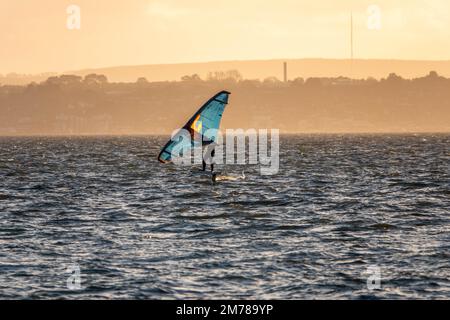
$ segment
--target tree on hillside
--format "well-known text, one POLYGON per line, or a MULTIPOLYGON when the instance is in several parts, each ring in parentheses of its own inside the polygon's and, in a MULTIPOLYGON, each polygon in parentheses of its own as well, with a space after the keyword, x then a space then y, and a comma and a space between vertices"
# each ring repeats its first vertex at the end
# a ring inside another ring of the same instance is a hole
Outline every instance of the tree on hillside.
POLYGON ((83 81, 83 82, 88 85, 97 84, 101 84, 99 85, 105 84, 108 82, 107 77, 104 75, 92 74, 88 74, 90 75, 86 75, 83 81))
POLYGON ((191 75, 186 75, 182 77, 181 78, 182 81, 202 81, 202 80, 198 74, 195 74, 191 75))
POLYGON ((138 84, 147 84, 150 82, 144 77, 139 77, 136 82, 138 84))

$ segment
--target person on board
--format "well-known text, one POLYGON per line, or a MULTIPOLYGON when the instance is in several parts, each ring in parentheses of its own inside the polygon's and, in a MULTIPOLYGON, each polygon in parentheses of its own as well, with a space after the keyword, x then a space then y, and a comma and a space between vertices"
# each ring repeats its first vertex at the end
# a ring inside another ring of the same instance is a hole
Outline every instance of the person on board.
MULTIPOLYGON (((214 172, 214 164, 215 150, 215 146, 212 146, 212 150, 210 153, 208 149, 202 161, 202 171, 206 171, 206 164, 207 166, 205 159, 207 157, 211 159, 210 164, 211 173, 212 172, 214 172)), ((207 148, 210 149, 209 147, 207 148)))

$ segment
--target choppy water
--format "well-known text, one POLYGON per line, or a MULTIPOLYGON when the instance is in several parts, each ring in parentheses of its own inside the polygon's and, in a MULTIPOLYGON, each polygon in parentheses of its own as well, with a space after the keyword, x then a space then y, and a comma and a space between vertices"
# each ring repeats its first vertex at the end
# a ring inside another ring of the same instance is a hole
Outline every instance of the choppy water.
MULTIPOLYGON (((336 298, 450 298, 450 135, 285 136, 281 142, 280 174, 272 177, 261 177, 255 166, 247 166, 245 180, 224 182, 214 186, 203 176, 194 174, 188 169, 159 164, 155 159, 164 138, 146 137, 70 138, 0 138, 0 298, 207 298, 313 299, 336 298), (80 266, 81 290, 67 289, 68 268, 74 265, 80 266), (381 290, 372 291, 367 289, 368 267, 380 268, 381 290)), ((241 168, 228 167, 229 171, 240 173, 241 168)))

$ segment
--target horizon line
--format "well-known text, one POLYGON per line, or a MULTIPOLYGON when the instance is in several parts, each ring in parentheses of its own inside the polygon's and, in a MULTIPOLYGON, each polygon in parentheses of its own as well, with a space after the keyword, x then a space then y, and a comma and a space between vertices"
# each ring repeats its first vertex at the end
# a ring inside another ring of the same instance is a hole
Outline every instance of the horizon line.
POLYGON ((353 58, 355 59, 343 58, 306 57, 302 58, 281 58, 259 59, 245 59, 215 60, 192 62, 177 62, 159 63, 137 64, 124 64, 109 66, 89 67, 85 67, 77 69, 60 71, 47 71, 24 73, 13 71, 5 73, 0 72, 0 75, 5 77, 12 74, 32 76, 50 74, 64 74, 72 72, 83 72, 88 70, 111 69, 148 66, 167 66, 184 65, 205 64, 220 63, 243 62, 255 62, 286 61, 286 62, 298 60, 319 60, 342 61, 386 61, 409 62, 450 62, 450 59, 439 59, 435 60, 431 59, 409 59, 387 58, 353 58))

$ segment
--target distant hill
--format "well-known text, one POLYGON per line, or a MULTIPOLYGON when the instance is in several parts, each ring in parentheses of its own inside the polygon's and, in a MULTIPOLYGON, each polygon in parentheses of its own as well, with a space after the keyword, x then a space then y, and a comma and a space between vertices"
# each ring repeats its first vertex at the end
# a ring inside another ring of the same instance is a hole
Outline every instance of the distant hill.
POLYGON ((245 79, 262 79, 274 76, 283 80, 283 61, 288 62, 288 78, 293 79, 299 77, 307 78, 312 77, 335 77, 342 76, 354 78, 363 78, 372 77, 379 79, 386 77, 391 73, 395 73, 405 78, 412 78, 424 76, 433 70, 446 77, 450 76, 450 61, 413 61, 391 60, 355 60, 352 65, 351 60, 309 59, 297 59, 295 60, 272 60, 250 61, 231 61, 196 63, 155 65, 127 66, 76 71, 71 73, 83 76, 90 73, 98 73, 106 75, 110 81, 125 82, 134 82, 139 77, 144 77, 151 81, 167 81, 178 80, 185 75, 198 74, 204 79, 208 72, 230 70, 235 69, 241 72, 245 79))
MULTIPOLYGON (((231 70, 235 69, 239 71, 245 79, 263 79, 269 77, 276 77, 283 80, 283 61, 288 62, 288 78, 293 79, 299 77, 305 78, 314 77, 337 77, 341 76, 355 78, 365 78, 372 77, 378 79, 385 78, 391 73, 395 73, 405 78, 414 78, 424 76, 433 70, 446 77, 450 77, 450 61, 371 60, 355 60, 352 64, 350 60, 314 59, 307 59, 283 60, 240 61, 207 62, 203 63, 166 64, 152 65, 124 66, 68 71, 63 73, 84 76, 91 73, 103 74, 107 76, 110 82, 134 82, 140 77, 144 77, 150 82, 180 80, 181 76, 196 74, 205 79, 208 72, 231 70)), ((16 76, 12 77, 0 77, 0 84, 26 84, 33 81, 45 81, 45 75, 31 76, 16 76)))

